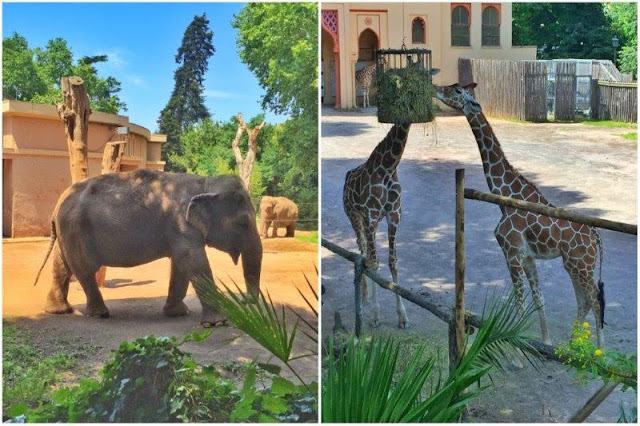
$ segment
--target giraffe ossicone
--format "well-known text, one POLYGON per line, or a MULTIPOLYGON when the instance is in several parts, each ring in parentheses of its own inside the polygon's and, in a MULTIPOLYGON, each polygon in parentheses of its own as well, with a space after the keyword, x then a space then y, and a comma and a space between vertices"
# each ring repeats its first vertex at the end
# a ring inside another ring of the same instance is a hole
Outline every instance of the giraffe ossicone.
MULTIPOLYGON (((562 257, 564 267, 572 279, 578 307, 576 321, 583 322, 590 309, 595 315, 597 343, 600 348, 605 347, 603 330, 605 302, 604 297, 604 285, 602 281, 603 245, 601 237, 596 228, 563 219, 555 219, 539 214, 501 206, 502 216, 494 232, 496 238, 504 254, 514 287, 517 303, 523 308, 525 283, 529 284, 535 306, 538 310, 543 341, 551 345, 546 319, 544 298, 540 286, 535 260, 562 257), (594 279, 594 273, 598 251, 600 275, 597 285, 594 279)), ((534 185, 523 176, 508 162, 497 138, 483 113, 480 104, 475 100, 473 90, 477 85, 473 83, 466 86, 456 85, 436 87, 436 97, 445 104, 464 113, 475 137, 480 153, 485 177, 489 188, 492 193, 545 205, 553 206, 534 185)))

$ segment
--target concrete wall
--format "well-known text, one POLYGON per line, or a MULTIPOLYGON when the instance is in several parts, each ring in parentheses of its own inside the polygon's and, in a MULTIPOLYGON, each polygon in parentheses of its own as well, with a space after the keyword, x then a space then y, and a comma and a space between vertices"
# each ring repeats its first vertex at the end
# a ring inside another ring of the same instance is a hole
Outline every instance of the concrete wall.
MULTIPOLYGON (((451 46, 451 3, 322 3, 322 10, 338 10, 338 30, 341 70, 341 108, 354 108, 355 82, 355 65, 358 60, 358 37, 365 29, 371 29, 378 35, 380 48, 400 48, 404 40, 407 48, 426 48, 432 51, 433 67, 442 69, 434 79, 435 84, 451 84, 457 81, 457 62, 459 58, 475 58, 521 60, 532 60, 536 58, 536 46, 512 47, 512 3, 491 3, 500 7, 501 16, 500 37, 500 46, 492 47, 481 46, 482 26, 482 3, 471 3, 470 47, 451 46), (411 23, 416 16, 422 18, 426 23, 426 44, 411 44, 411 23)), ((327 33, 323 30, 322 37, 326 37, 327 33)))
MULTIPOLYGON (((50 235, 50 217, 59 196, 71 183, 67 142, 63 126, 53 106, 14 101, 3 101, 3 237, 25 237, 50 235)), ((134 170, 139 168, 164 169, 164 162, 160 160, 161 145, 167 140, 165 135, 151 135, 147 129, 129 122, 127 117, 101 113, 93 113, 90 118, 88 137, 89 176, 95 176, 101 173, 102 152, 106 143, 126 138, 128 142, 122 164, 122 170, 134 170), (116 134, 117 127, 128 126, 130 134, 124 136, 116 134)))

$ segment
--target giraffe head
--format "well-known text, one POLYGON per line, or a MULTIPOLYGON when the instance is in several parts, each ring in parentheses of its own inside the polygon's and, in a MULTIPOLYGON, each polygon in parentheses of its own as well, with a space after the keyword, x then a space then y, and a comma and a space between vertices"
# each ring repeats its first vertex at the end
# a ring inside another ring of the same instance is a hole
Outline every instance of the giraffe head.
POLYGON ((436 98, 443 102, 446 105, 450 107, 461 111, 466 114, 473 113, 479 113, 483 111, 479 103, 474 99, 473 90, 476 86, 476 83, 472 83, 463 87, 457 83, 449 86, 436 86, 436 98))

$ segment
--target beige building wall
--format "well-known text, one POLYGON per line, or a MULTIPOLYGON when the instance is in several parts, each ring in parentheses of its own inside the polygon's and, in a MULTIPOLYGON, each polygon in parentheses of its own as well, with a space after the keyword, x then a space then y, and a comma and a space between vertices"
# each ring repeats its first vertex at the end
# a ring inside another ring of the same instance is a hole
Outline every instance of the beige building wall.
MULTIPOLYGON (((359 36, 367 29, 374 31, 378 37, 378 48, 400 48, 404 42, 407 48, 426 48, 432 51, 432 66, 441 70, 434 78, 435 84, 452 84, 458 81, 458 58, 473 58, 519 60, 534 60, 536 56, 536 46, 512 47, 512 3, 470 3, 470 47, 451 46, 451 19, 452 3, 322 3, 322 11, 337 11, 337 37, 339 41, 339 86, 340 108, 355 108, 355 66, 358 61, 359 45, 359 36), (490 47, 482 45, 482 10, 483 4, 499 5, 501 15, 500 24, 500 46, 490 47), (421 17, 426 22, 426 44, 412 44, 411 25, 415 17, 421 17)), ((322 39, 330 38, 330 31, 323 22, 322 39)), ((325 63, 324 74, 324 87, 328 89, 327 67, 325 63)), ((331 103, 332 99, 325 96, 325 104, 331 103)), ((323 47, 323 60, 328 57, 323 47)))
MULTIPOLYGON (((59 196, 71 183, 67 144, 63 126, 54 106, 9 100, 3 102, 3 237, 50 236, 50 217, 59 196)), ((106 143, 124 139, 128 141, 122 163, 122 171, 144 168, 162 170, 165 164, 160 158, 161 146, 166 140, 166 135, 152 135, 147 129, 129 122, 128 117, 96 112, 90 116, 88 138, 89 176, 95 176, 101 173, 102 152, 106 143), (117 127, 129 127, 129 135, 117 135, 117 127)))

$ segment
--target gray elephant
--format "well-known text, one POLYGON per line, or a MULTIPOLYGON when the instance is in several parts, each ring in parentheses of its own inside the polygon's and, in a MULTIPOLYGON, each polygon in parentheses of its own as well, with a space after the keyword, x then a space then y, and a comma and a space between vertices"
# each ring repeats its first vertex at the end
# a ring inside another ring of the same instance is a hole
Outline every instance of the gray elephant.
POLYGON ((286 237, 294 237, 295 233, 295 229, 298 219, 298 207, 293 201, 285 197, 280 197, 264 196, 261 200, 260 208, 261 228, 261 235, 266 238, 268 229, 271 224, 273 225, 272 237, 277 237, 277 230, 279 226, 283 226, 287 228, 286 237))
MULTIPOLYGON (((168 295, 163 311, 168 316, 186 315, 189 311, 183 301, 190 281, 200 277, 214 281, 205 250, 205 245, 228 253, 236 264, 241 256, 245 281, 251 297, 257 297, 259 292, 262 252, 262 246, 255 219, 255 210, 241 180, 234 176, 204 177, 144 170, 132 172, 106 174, 76 183, 66 190, 59 199, 52 216, 52 236, 48 252, 36 278, 36 283, 49 256, 53 250, 53 282, 47 297, 45 311, 54 314, 72 313, 73 309, 67 299, 70 277, 75 274, 87 297, 86 313, 91 316, 108 317, 109 313, 96 282, 95 274, 101 266, 133 267, 164 257, 171 258, 171 270, 168 295)), ((202 306, 202 324, 209 327, 226 321, 224 317, 200 298, 202 306)))

